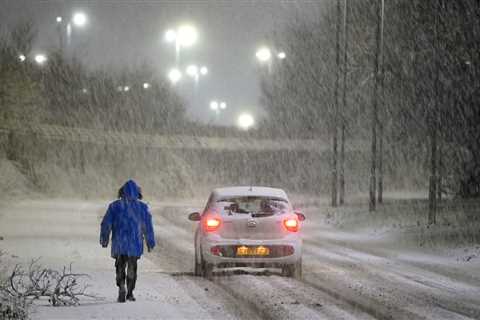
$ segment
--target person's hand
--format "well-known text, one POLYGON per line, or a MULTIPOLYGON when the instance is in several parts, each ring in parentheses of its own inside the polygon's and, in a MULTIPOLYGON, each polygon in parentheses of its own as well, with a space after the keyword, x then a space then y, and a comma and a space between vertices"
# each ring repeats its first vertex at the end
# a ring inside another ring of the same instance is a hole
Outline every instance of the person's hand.
POLYGON ((108 246, 108 242, 100 242, 100 243, 103 248, 107 248, 108 246))

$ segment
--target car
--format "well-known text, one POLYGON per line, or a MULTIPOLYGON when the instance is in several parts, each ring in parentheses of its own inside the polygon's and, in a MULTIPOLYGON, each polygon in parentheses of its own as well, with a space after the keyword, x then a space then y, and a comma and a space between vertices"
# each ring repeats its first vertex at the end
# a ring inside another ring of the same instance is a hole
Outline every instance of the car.
POLYGON ((282 189, 254 186, 232 187, 219 188, 212 191, 205 208, 202 213, 194 212, 188 215, 189 220, 198 222, 194 238, 195 254, 195 275, 210 278, 213 274, 214 268, 253 267, 268 268, 281 268, 283 275, 299 279, 302 275, 302 238, 300 232, 301 222, 305 220, 305 215, 300 212, 295 212, 286 194, 282 189))

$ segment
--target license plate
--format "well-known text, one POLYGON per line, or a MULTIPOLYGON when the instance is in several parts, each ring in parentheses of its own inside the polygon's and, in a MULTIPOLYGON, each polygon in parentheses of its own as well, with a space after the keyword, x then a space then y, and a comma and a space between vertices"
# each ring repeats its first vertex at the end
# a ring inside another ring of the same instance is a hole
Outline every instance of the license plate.
POLYGON ((269 248, 262 246, 253 247, 239 246, 241 247, 237 247, 236 254, 238 256, 268 256, 270 252, 269 248))

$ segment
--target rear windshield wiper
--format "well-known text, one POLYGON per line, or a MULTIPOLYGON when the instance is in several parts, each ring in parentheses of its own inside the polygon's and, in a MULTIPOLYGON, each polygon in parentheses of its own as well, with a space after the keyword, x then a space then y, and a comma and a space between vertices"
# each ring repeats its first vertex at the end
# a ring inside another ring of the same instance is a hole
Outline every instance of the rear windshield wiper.
POLYGON ((256 213, 252 213, 252 217, 266 217, 274 215, 274 212, 258 212, 256 213))

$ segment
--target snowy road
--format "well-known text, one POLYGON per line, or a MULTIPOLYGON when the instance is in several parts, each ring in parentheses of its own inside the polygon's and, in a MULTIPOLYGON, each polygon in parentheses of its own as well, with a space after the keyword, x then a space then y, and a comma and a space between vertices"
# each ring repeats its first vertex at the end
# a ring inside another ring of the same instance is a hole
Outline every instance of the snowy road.
POLYGON ((304 279, 299 281, 283 277, 274 271, 220 271, 211 281, 193 276, 193 236, 194 224, 185 217, 195 207, 191 205, 153 205, 153 212, 158 244, 156 250, 142 258, 137 292, 138 302, 123 304, 115 303, 115 291, 112 259, 98 246, 98 224, 105 208, 105 204, 61 201, 25 201, 13 206, 5 206, 0 209, 0 235, 5 238, 0 243, 0 249, 18 257, 14 261, 41 256, 44 264, 56 267, 73 262, 76 271, 89 273, 92 277, 92 292, 105 298, 100 301, 87 302, 80 307, 58 308, 40 306, 33 315, 34 319, 283 319, 480 319, 480 269, 456 265, 445 258, 387 250, 372 238, 341 232, 325 225, 313 212, 307 212, 308 219, 304 227, 304 279))

